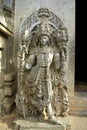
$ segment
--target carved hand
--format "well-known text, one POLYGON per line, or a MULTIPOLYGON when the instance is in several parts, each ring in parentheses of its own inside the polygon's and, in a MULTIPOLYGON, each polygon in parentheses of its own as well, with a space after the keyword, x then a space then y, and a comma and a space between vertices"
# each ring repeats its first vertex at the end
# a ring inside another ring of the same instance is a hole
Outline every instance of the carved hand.
POLYGON ((28 70, 30 70, 32 67, 32 65, 28 63, 25 64, 25 69, 28 70))

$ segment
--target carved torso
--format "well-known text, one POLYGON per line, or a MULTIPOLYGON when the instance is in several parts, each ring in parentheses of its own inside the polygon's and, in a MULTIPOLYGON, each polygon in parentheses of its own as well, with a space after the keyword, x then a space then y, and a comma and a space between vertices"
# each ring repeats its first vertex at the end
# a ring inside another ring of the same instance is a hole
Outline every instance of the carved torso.
POLYGON ((52 62, 53 58, 53 50, 51 48, 47 47, 45 48, 40 48, 37 55, 37 64, 39 64, 41 66, 48 67, 49 68, 52 62))

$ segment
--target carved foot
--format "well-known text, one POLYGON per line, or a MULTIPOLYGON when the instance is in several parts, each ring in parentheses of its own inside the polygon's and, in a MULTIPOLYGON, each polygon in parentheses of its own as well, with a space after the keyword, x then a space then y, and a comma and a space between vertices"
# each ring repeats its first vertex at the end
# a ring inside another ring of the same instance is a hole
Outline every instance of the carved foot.
POLYGON ((64 117, 68 116, 68 114, 69 113, 65 112, 63 114, 64 117))
POLYGON ((53 116, 54 117, 50 117, 49 120, 49 122, 56 125, 63 125, 62 122, 61 122, 53 116))

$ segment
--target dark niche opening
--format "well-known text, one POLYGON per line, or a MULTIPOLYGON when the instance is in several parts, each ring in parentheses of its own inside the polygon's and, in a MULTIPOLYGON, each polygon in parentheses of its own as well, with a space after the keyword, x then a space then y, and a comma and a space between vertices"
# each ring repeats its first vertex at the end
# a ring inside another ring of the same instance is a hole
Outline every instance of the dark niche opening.
POLYGON ((80 4, 79 6, 77 2, 76 7, 76 37, 75 40, 76 38, 75 48, 76 46, 75 51, 75 91, 80 92, 87 92, 87 47, 86 43, 87 45, 86 41, 87 33, 85 33, 85 27, 86 29, 85 25, 87 26, 85 22, 86 22, 85 20, 83 25, 83 18, 84 20, 83 13, 81 13, 81 9, 80 4))
MULTIPOLYGON (((86 51, 87 53, 86 46, 84 44, 84 42, 83 44, 80 40, 80 42, 77 42, 76 45, 76 51, 75 66, 75 82, 76 86, 75 84, 75 90, 78 91, 85 91, 83 92, 87 91, 87 67, 86 54, 87 56, 86 51)), ((77 39, 79 40, 78 37, 77 39)))

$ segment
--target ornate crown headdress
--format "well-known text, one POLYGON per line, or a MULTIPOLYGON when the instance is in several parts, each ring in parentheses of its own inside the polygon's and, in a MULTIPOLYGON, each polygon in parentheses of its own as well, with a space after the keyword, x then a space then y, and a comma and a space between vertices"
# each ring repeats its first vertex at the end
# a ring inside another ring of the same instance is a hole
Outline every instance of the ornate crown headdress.
POLYGON ((49 24, 47 24, 49 23, 44 21, 39 25, 38 29, 38 33, 37 31, 38 35, 38 36, 45 35, 50 36, 51 32, 51 29, 49 24))
POLYGON ((46 17, 50 17, 50 13, 48 9, 49 8, 40 8, 38 11, 38 17, 42 17, 42 16, 46 17))
POLYGON ((38 11, 38 16, 41 20, 41 23, 39 25, 38 30, 37 34, 38 32, 38 36, 45 35, 50 36, 51 32, 51 25, 50 27, 48 20, 49 22, 48 18, 50 17, 50 13, 48 9, 49 8, 40 8, 38 11), (43 18, 44 16, 44 20, 43 18))

